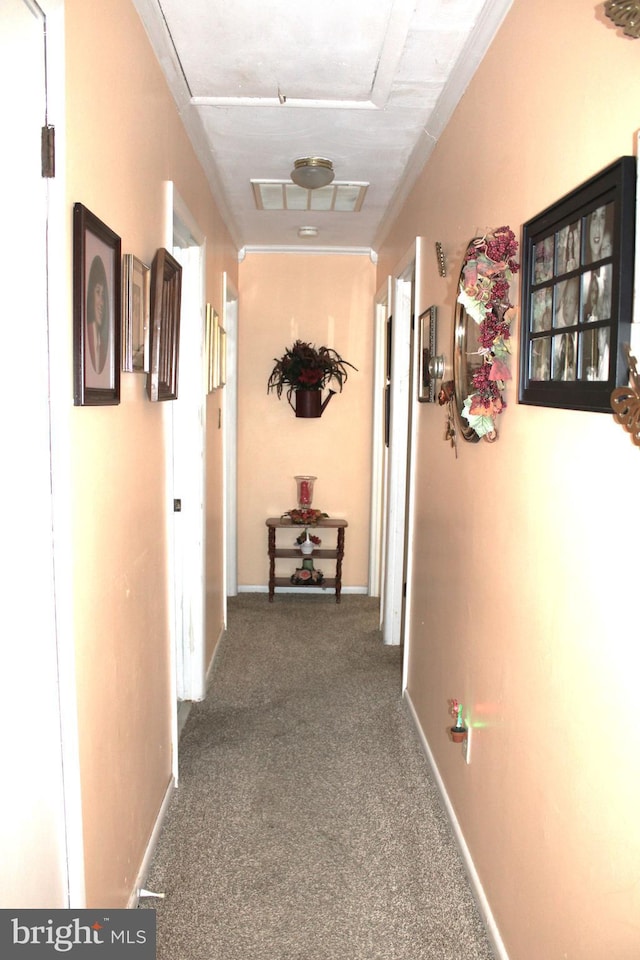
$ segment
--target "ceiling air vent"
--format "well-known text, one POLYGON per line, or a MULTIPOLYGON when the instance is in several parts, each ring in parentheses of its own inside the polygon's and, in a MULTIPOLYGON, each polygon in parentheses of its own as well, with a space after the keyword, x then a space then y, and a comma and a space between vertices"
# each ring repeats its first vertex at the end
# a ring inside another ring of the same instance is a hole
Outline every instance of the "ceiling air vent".
POLYGON ((297 186, 292 181, 272 180, 250 180, 257 209, 267 211, 306 211, 354 213, 360 211, 369 184, 365 182, 334 182, 327 186, 310 190, 297 186))

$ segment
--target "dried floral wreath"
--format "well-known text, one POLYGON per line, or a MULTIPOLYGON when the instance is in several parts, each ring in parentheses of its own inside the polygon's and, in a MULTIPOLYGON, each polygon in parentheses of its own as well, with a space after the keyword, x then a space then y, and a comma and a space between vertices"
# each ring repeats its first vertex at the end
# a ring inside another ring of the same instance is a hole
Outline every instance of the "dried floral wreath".
POLYGON ((484 361, 472 377, 473 391, 464 401, 461 414, 479 436, 491 441, 497 438, 495 418, 507 406, 504 397, 505 381, 511 379, 508 363, 511 318, 506 317, 507 311, 513 307, 509 299, 510 282, 519 269, 519 264, 515 258, 518 250, 518 243, 512 230, 506 225, 470 242, 463 263, 458 300, 478 325, 479 353, 484 361))

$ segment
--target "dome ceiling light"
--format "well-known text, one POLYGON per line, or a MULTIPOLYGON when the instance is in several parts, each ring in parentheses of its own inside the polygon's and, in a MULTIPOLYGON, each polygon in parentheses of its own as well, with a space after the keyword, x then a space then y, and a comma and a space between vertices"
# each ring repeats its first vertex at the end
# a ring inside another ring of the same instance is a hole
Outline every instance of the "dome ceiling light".
POLYGON ((292 182, 306 189, 312 190, 326 186, 332 182, 335 176, 332 161, 321 157, 306 157, 294 160, 294 168, 290 174, 292 182))

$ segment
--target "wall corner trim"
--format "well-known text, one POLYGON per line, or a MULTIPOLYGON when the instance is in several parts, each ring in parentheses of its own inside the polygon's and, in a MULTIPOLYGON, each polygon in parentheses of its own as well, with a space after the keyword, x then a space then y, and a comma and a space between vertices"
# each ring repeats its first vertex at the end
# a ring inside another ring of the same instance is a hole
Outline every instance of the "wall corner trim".
POLYGON ((452 804, 421 725, 409 692, 405 689, 403 695, 407 703, 410 715, 419 737, 421 745, 440 794, 457 844, 460 851, 473 893, 477 903, 490 941, 496 956, 497 960, 510 960, 500 934, 488 900, 472 859, 471 855, 452 804))

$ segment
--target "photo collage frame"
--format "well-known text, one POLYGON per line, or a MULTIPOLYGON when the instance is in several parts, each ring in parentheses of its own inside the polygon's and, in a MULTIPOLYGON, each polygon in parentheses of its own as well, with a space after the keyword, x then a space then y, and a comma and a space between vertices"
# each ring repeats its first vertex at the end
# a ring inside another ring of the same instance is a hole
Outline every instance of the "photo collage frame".
POLYGON ((523 403, 609 412, 611 391, 629 377, 623 343, 629 339, 633 291, 635 184, 635 158, 625 156, 523 226, 521 365, 519 400, 523 403))

